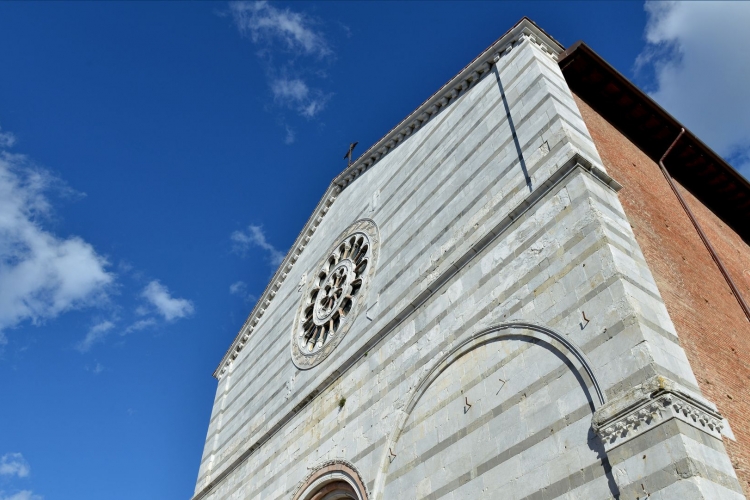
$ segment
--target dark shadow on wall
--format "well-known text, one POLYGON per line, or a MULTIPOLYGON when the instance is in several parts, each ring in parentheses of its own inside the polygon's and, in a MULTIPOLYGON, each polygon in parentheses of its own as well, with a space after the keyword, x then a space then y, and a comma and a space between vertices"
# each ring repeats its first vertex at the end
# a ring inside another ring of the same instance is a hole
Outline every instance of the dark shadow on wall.
MULTIPOLYGON (((604 470, 604 475, 607 479, 607 485, 613 498, 620 499, 620 489, 617 485, 615 477, 612 473, 612 469, 601 439, 596 434, 591 427, 586 438, 586 443, 591 451, 595 452, 601 466, 604 470)), ((568 367, 575 377, 586 395, 592 415, 596 411, 586 380, 588 376, 587 373, 585 379, 569 359, 555 347, 539 339, 519 335, 515 336, 504 337, 508 339, 515 337, 519 340, 530 342, 546 349, 553 354, 568 367)), ((583 477, 581 480, 585 480, 588 475, 584 468, 580 472, 583 477)), ((576 484, 569 476, 566 481, 570 480, 571 485, 576 484)))
POLYGON ((514 124, 501 80, 497 64, 494 64, 493 68, 504 106, 507 118, 511 131, 520 164, 528 187, 530 191, 533 191, 532 182, 529 176, 526 164, 524 159, 522 150, 519 142, 514 124))
MULTIPOLYGON (((508 335, 501 340, 519 340, 535 344, 547 350, 561 360, 572 373, 578 382, 587 398, 592 414, 594 413, 595 408, 587 381, 588 373, 585 378, 581 373, 564 354, 552 345, 539 339, 522 335, 508 335)), ((599 437, 594 433, 593 429, 589 428, 587 439, 587 445, 592 451, 596 452, 600 465, 603 469, 612 498, 616 499, 620 499, 620 491, 613 475, 611 465, 609 462, 603 443, 599 437)), ((576 473, 583 477, 577 478, 579 482, 591 479, 590 473, 584 469, 576 473)), ((571 486, 571 490, 578 485, 574 477, 563 478, 571 486)))
MULTIPOLYGON (((575 422, 585 415, 582 410, 594 413, 598 405, 606 402, 593 372, 586 359, 582 357, 577 348, 561 335, 546 328, 530 324, 519 323, 496 326, 471 336, 448 352, 443 354, 442 358, 415 389, 415 393, 404 409, 405 415, 398 428, 391 444, 396 445, 401 437, 401 432, 408 429, 407 423, 412 413, 430 386, 443 376, 450 366, 470 352, 496 342, 515 341, 544 348, 562 362, 560 369, 564 368, 572 374, 586 399, 586 403, 576 410, 575 422), (527 329, 534 333, 504 333, 512 329, 527 329), (537 333, 549 336, 550 342, 533 334, 537 333), (580 370, 575 364, 580 363, 580 370)), ((605 477, 611 498, 619 499, 621 495, 615 479, 602 442, 589 426, 586 435, 579 438, 586 439, 586 446, 595 453, 595 457, 590 464, 520 500, 536 500, 548 494, 555 496, 570 492, 587 483, 605 477)), ((496 467, 514 455, 514 450, 508 449, 474 468, 474 472, 468 472, 434 491, 427 498, 440 499, 465 483, 496 467), (478 467, 484 470, 478 474, 478 467)), ((549 437, 549 430, 543 429, 526 439, 527 443, 519 443, 517 452, 549 437)), ((496 407, 486 411, 494 417, 505 411, 503 403, 496 407)), ((466 434, 457 434, 443 438, 445 442, 454 442, 466 434)), ((560 423, 563 427, 573 423, 568 415, 560 423)), ((445 443, 438 443, 434 448, 438 452, 444 448, 445 443)), ((468 413, 469 400, 465 398, 464 414, 468 413)), ((556 377, 563 376, 561 369, 556 377)))

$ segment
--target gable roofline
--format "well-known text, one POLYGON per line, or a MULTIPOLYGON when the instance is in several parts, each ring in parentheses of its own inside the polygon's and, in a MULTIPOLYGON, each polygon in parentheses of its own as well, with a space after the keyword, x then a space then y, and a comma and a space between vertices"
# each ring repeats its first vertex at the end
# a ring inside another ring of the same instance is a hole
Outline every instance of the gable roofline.
POLYGON ((213 374, 214 378, 221 379, 243 348, 312 236, 340 192, 387 154, 396 148, 433 116, 437 115, 466 91, 501 58, 507 54, 515 47, 527 40, 535 44, 556 62, 565 48, 528 18, 524 17, 445 84, 359 157, 340 174, 335 177, 257 302, 213 374))
POLYGON ((737 233, 746 243, 750 243, 750 183, 719 155, 704 143, 662 107, 608 63, 584 42, 579 41, 567 49, 561 56, 558 62, 571 90, 614 126, 656 163, 678 135, 682 127, 686 131, 668 158, 665 165, 671 176, 737 233))

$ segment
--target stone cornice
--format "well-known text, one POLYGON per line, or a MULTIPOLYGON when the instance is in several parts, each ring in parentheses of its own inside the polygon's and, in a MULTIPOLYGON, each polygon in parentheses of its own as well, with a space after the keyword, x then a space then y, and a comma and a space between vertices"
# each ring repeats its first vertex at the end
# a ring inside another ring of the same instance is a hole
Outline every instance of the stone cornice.
POLYGON ((725 424, 722 416, 710 403, 678 389, 674 383, 660 377, 652 382, 643 383, 644 391, 638 388, 597 410, 592 420, 592 428, 601 438, 607 451, 627 442, 656 427, 673 419, 678 419, 721 440, 721 432, 725 424), (655 389, 652 393, 648 389, 655 389))
POLYGON ((240 330, 237 336, 223 357, 221 362, 213 374, 215 378, 220 379, 225 374, 244 346, 296 262, 312 236, 340 192, 342 188, 332 183, 310 217, 282 262, 240 330))
POLYGON ((488 72, 495 63, 525 41, 532 43, 555 61, 565 49, 529 19, 525 17, 483 52, 427 100, 384 136, 334 179, 292 246, 219 364, 213 375, 219 380, 227 372, 239 354, 322 220, 341 191, 364 172, 397 147, 431 118, 447 107, 488 72))
POLYGON ((493 65, 527 39, 556 61, 565 49, 529 19, 525 17, 484 51, 428 99, 358 158, 355 162, 334 179, 333 183, 343 188, 376 163, 405 140, 431 118, 444 109, 460 96, 490 70, 493 65))

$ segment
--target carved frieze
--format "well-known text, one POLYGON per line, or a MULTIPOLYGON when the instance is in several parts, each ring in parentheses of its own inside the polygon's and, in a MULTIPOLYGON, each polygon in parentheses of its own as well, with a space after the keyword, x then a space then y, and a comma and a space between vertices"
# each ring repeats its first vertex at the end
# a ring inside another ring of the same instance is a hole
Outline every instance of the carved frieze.
POLYGON ((595 414, 593 427, 595 431, 601 438, 607 451, 628 441, 672 419, 678 419, 721 440, 721 431, 724 425, 722 416, 715 410, 677 391, 657 391, 625 409, 620 411, 603 421, 598 422, 595 414))

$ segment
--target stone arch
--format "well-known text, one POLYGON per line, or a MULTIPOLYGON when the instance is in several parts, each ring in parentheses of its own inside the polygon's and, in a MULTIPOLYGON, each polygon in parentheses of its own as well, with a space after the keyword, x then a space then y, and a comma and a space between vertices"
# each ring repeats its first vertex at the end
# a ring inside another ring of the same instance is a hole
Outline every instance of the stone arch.
POLYGON ((368 500, 369 496, 365 485, 359 472, 354 465, 345 460, 331 460, 323 463, 314 468, 303 481, 301 481, 291 496, 291 500, 368 500))
POLYGON ((466 336, 458 341, 452 349, 435 360, 415 387, 411 389, 406 403, 402 409, 397 410, 396 422, 384 446, 376 479, 373 488, 373 499, 382 500, 390 464, 396 453, 398 442, 410 416, 424 394, 437 379, 455 362, 472 351, 491 343, 506 340, 524 340, 543 345, 558 356, 578 380, 582 390, 589 402, 591 413, 606 403, 606 396, 601 388, 590 362, 584 352, 574 343, 563 335, 547 327, 523 322, 515 322, 497 325, 466 336))

